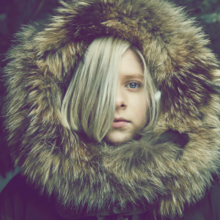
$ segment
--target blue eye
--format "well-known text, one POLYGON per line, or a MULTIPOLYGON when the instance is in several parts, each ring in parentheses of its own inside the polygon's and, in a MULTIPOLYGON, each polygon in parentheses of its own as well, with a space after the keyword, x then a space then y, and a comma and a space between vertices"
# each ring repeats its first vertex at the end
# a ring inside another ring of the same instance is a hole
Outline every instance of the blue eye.
POLYGON ((139 83, 131 82, 133 83, 129 83, 128 86, 130 88, 134 89, 140 87, 140 84, 139 83))

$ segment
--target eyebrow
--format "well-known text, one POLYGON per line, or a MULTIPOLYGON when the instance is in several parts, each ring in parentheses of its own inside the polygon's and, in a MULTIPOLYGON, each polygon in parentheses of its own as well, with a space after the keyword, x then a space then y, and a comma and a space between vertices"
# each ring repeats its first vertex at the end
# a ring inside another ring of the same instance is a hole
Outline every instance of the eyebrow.
POLYGON ((144 79, 144 76, 141 74, 133 74, 131 75, 123 75, 122 78, 126 80, 137 78, 142 79, 144 79))

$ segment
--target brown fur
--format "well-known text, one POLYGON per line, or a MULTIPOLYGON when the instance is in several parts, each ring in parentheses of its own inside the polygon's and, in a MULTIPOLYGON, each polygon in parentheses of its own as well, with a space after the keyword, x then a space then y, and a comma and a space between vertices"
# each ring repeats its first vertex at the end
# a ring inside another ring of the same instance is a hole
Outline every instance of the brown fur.
POLYGON ((210 187, 213 174, 218 174, 219 165, 220 127, 219 116, 220 112, 219 79, 218 63, 215 57, 207 47, 208 42, 205 38, 200 28, 194 26, 193 21, 188 19, 182 10, 165 1, 159 0, 141 0, 133 2, 124 0, 109 0, 77 1, 73 0, 63 4, 47 24, 36 24, 25 27, 17 35, 17 43, 8 53, 9 62, 5 70, 8 93, 5 107, 6 119, 6 127, 8 131, 8 141, 15 164, 21 167, 22 173, 26 176, 40 188, 51 194, 54 190, 60 203, 67 207, 75 206, 79 208, 88 202, 88 209, 101 208, 115 202, 122 208, 129 202, 134 204, 140 201, 146 201, 154 205, 154 211, 163 216, 169 216, 174 217, 183 213, 185 204, 191 204, 201 199, 204 195, 206 189, 210 187), (144 56, 155 83, 162 93, 161 102, 161 113, 158 123, 155 127, 153 136, 146 134, 139 140, 134 140, 116 147, 103 144, 88 143, 76 133, 70 132, 62 126, 60 114, 61 104, 65 89, 75 66, 84 53, 88 46, 95 37, 113 35, 129 41, 140 49, 144 56), (183 150, 173 142, 157 144, 158 135, 170 129, 189 134, 189 141, 183 150))

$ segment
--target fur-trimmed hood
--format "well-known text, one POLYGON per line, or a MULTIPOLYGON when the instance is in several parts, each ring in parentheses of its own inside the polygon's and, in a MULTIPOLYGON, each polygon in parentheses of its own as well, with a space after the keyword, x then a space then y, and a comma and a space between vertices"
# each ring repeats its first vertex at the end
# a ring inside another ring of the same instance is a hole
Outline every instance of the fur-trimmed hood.
POLYGON ((194 203, 203 197, 206 189, 210 187, 213 174, 218 175, 219 164, 220 126, 219 118, 220 114, 219 81, 220 72, 216 58, 207 47, 208 42, 200 28, 196 27, 191 19, 190 21, 182 10, 163 0, 139 0, 135 1, 125 0, 73 0, 64 2, 49 21, 26 26, 16 35, 17 43, 8 53, 9 62, 5 69, 6 84, 8 91, 5 107, 6 119, 5 123, 8 133, 8 141, 16 167, 20 165, 22 174, 27 176, 30 182, 34 182, 38 187, 50 194, 55 193, 59 204, 65 207, 72 207, 81 208, 86 204, 89 210, 104 208, 116 203, 121 210, 128 204, 152 204, 153 209, 158 215, 174 217, 183 213, 185 205, 194 203), (157 124, 151 134, 145 134, 137 140, 133 140, 125 144, 113 146, 88 142, 78 134, 68 130, 62 125, 60 113, 62 99, 71 76, 76 65, 85 52, 88 46, 95 38, 109 35, 121 38, 129 41, 138 48, 144 56, 150 72, 157 87, 161 92, 161 113, 157 124), (171 135, 168 139, 163 136, 171 135))

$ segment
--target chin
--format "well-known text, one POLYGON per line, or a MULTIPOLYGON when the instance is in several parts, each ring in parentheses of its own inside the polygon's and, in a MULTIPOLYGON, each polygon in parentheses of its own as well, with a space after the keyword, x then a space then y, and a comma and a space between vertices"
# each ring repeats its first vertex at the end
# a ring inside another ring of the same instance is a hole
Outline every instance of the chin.
POLYGON ((106 138, 106 141, 111 143, 114 144, 121 144, 126 142, 132 139, 133 137, 133 135, 123 135, 119 134, 121 135, 117 134, 107 134, 105 140, 106 138))

